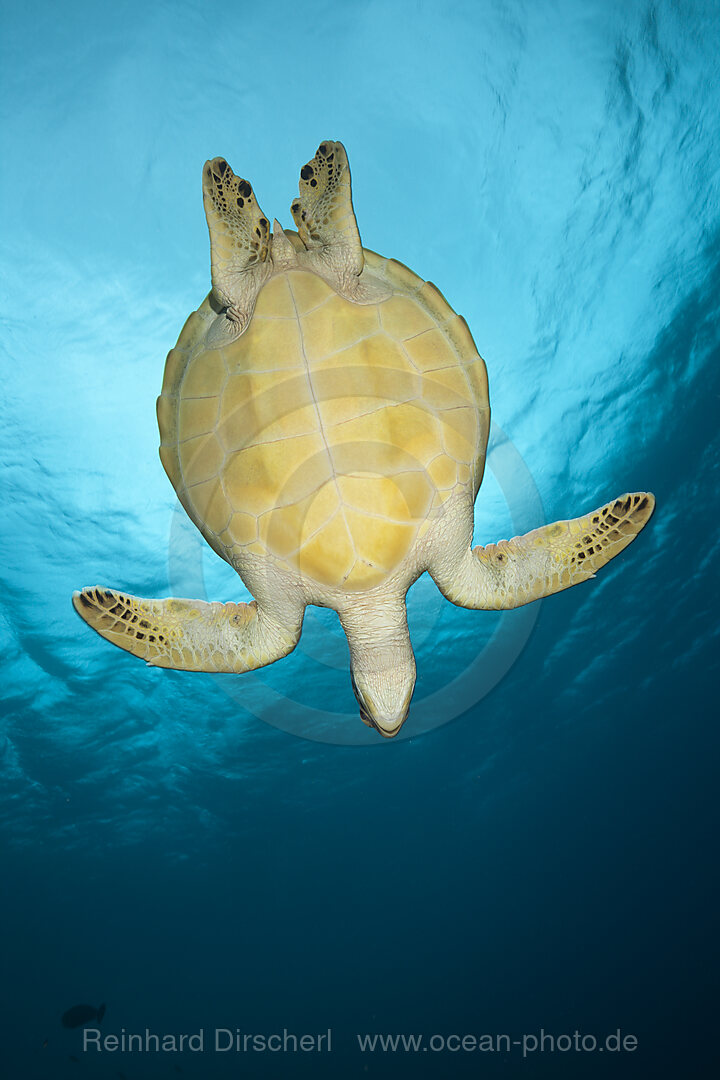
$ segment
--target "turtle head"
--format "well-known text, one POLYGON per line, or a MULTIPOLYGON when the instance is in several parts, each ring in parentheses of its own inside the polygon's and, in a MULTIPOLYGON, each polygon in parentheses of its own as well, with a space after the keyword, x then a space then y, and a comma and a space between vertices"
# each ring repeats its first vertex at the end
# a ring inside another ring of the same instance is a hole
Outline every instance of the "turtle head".
POLYGON ((353 603, 339 613, 342 626, 348 639, 352 684, 363 722, 387 738, 396 737, 408 715, 416 678, 416 667, 408 630, 404 598, 396 597, 372 604, 356 594, 353 603))
POLYGON ((365 724, 375 729, 384 737, 391 738, 397 735, 408 715, 416 677, 414 660, 411 665, 375 671, 352 669, 351 674, 353 689, 360 707, 360 716, 365 724))

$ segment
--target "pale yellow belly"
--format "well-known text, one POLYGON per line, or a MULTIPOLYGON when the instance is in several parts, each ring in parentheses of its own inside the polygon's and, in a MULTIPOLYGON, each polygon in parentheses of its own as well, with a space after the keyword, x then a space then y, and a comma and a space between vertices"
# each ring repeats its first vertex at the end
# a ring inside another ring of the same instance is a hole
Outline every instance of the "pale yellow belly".
POLYGON ((293 271, 274 279, 263 289, 250 327, 235 344, 218 352, 201 354, 188 368, 182 387, 178 428, 183 435, 178 447, 184 482, 193 513, 217 539, 228 560, 237 564, 244 554, 271 555, 284 561, 291 569, 323 585, 361 590, 375 586, 397 568, 458 483, 467 485, 479 440, 477 411, 468 399, 467 379, 450 356, 434 370, 422 371, 404 344, 393 339, 382 325, 381 306, 360 307, 340 298, 317 276, 293 271))

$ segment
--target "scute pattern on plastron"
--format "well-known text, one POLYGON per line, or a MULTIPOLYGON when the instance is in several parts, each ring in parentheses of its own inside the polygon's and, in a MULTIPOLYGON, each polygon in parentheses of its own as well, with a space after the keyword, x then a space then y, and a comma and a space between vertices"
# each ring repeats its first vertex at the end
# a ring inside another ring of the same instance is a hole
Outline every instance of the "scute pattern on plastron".
POLYGON ((342 298, 317 274, 295 268, 272 277, 259 293, 252 321, 241 338, 221 348, 205 349, 203 332, 213 314, 206 304, 189 321, 170 359, 158 409, 162 438, 161 458, 184 506, 216 551, 237 567, 245 555, 271 556, 314 583, 355 591, 370 589, 397 568, 426 529, 428 520, 483 462, 489 416, 485 370, 467 328, 437 290, 401 264, 365 250, 365 262, 393 291, 386 302, 360 306, 342 298))

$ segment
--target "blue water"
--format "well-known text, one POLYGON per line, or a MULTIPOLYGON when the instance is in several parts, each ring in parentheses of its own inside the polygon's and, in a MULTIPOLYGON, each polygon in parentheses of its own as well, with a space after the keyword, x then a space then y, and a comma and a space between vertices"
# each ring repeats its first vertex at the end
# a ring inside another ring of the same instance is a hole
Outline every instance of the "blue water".
POLYGON ((111 6, 86 3, 3 5, 0 50, 2 133, 2 655, 2 977, 0 1075, 16 1080, 74 1077, 314 1077, 710 1077, 717 1065, 717 515, 720 262, 720 7, 714 2, 381 2, 232 5, 124 0, 111 6), (422 579, 408 598, 419 671, 416 704, 399 741, 365 740, 350 687, 346 651, 332 612, 311 612, 297 652, 264 673, 234 679, 148 669, 95 636, 71 611, 72 589, 99 583, 146 596, 246 597, 242 585, 184 523, 158 457, 154 406, 166 353, 209 288, 209 247, 199 191, 202 162, 220 154, 252 182, 265 213, 288 225, 299 169, 325 137, 347 145, 363 242, 433 280, 468 321, 488 366, 495 427, 487 477, 475 508, 478 543, 587 511, 627 490, 653 490, 658 510, 641 536, 594 581, 507 617, 452 608, 422 579), (174 1032, 333 1032, 331 1053, 83 1053, 81 1032, 63 1030, 58 1017, 73 1004, 107 1002, 103 1032, 174 1032), (633 1034, 636 1051, 608 1052, 359 1052, 357 1033, 534 1034, 633 1034))

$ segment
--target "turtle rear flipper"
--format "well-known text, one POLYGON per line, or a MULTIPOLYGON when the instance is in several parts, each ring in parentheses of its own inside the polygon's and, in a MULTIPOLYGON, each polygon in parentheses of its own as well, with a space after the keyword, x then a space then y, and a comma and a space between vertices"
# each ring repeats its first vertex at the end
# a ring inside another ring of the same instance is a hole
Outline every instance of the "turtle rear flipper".
POLYGON ((303 263, 330 283, 344 298, 360 304, 375 304, 389 297, 392 293, 378 278, 364 269, 363 250, 352 203, 350 169, 343 143, 326 140, 319 146, 313 159, 301 168, 298 197, 294 201, 291 210, 300 237, 307 250, 303 263))
POLYGON ((225 158, 219 157, 205 163, 203 170, 203 200, 211 241, 211 271, 214 297, 224 309, 224 319, 213 327, 211 344, 218 347, 229 344, 241 334, 251 319, 258 293, 273 270, 268 256, 270 245, 270 225, 257 202, 249 181, 235 175, 225 158))

